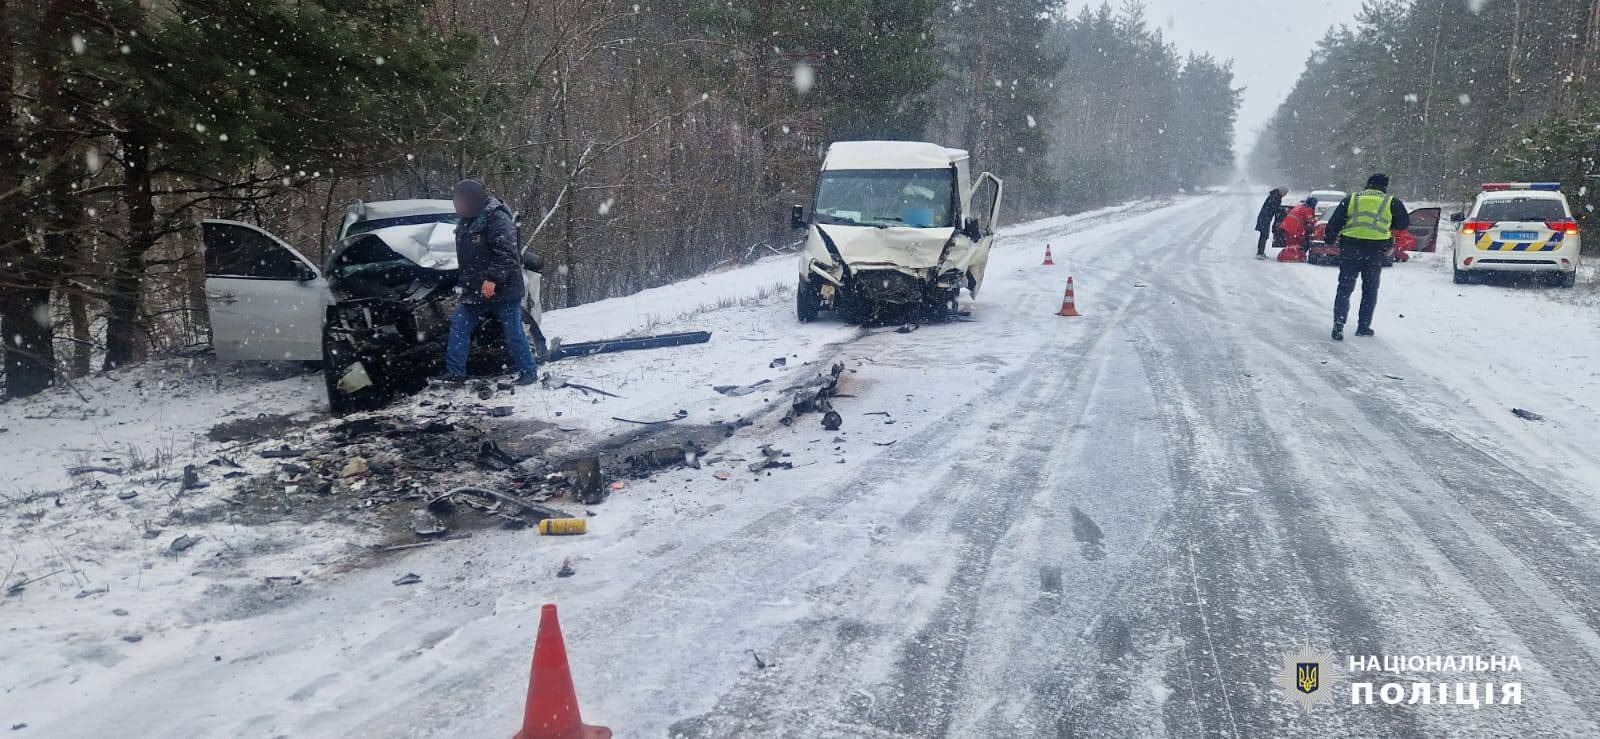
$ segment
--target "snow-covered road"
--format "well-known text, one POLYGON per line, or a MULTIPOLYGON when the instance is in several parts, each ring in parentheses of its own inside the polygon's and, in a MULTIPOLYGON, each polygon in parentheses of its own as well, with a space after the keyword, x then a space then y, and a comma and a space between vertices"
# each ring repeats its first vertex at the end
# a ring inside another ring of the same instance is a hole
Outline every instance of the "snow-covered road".
MULTIPOLYGON (((732 436, 721 451, 752 457, 762 443, 788 450, 795 468, 716 479, 717 466, 664 472, 599 506, 586 537, 541 538, 528 531, 496 531, 427 548, 322 582, 288 605, 242 618, 200 618, 109 657, 101 645, 79 656, 97 667, 68 681, 1 668, 0 719, 32 736, 510 736, 519 720, 538 606, 558 603, 585 718, 625 737, 1500 735, 1597 735, 1600 722, 1600 466, 1589 452, 1600 418, 1588 399, 1600 361, 1600 321, 1580 297, 1490 286, 1456 286, 1428 254, 1388 271, 1374 339, 1327 340, 1334 269, 1252 260, 1254 197, 1215 195, 1105 217, 1054 221, 1018 229, 998 247, 970 320, 900 332, 796 325, 788 300, 723 301, 722 363, 708 363, 699 390, 776 355, 846 363, 841 432, 824 432, 813 416, 783 427, 774 414, 732 436), (1521 673, 1359 675, 1358 682, 1522 682, 1522 706, 1350 705, 1348 687, 1307 714, 1286 702, 1272 683, 1283 654, 1308 642, 1345 662, 1349 655, 1517 655, 1521 673), (1082 318, 1055 317, 1066 275, 1074 275, 1082 318), (1513 404, 1546 413, 1543 424, 1510 415, 1513 404), (405 571, 423 576, 418 586, 391 585, 405 571), (1058 266, 1038 265, 1047 241, 1058 266), (554 576, 565 559, 577 574, 554 576)), ((793 275, 787 260, 721 281, 751 288, 793 275)), ((19 644, 39 625, 5 623, 0 643, 19 644)))

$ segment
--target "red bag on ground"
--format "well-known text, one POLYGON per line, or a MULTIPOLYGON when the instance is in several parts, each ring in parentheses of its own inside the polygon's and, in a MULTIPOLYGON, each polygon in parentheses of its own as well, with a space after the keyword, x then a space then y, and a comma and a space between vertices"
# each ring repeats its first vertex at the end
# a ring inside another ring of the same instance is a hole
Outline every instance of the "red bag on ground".
POLYGON ((1297 245, 1292 245, 1281 250, 1276 257, 1279 262, 1302 262, 1306 261, 1306 253, 1304 249, 1297 245))

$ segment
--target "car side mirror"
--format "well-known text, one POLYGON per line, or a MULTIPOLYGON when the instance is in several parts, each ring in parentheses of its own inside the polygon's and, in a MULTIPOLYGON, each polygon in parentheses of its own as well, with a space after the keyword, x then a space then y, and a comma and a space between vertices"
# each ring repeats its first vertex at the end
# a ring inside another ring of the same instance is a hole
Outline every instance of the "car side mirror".
POLYGON ((542 273, 543 263, 542 257, 531 251, 524 251, 521 257, 521 262, 524 269, 530 271, 537 273, 542 273))
POLYGON ((309 266, 301 265, 297 271, 295 276, 295 280, 301 283, 305 283, 313 281, 318 278, 318 273, 309 266))
POLYGON ((803 205, 796 204, 791 206, 790 217, 790 222, 791 228, 798 230, 807 227, 803 205))
POLYGON ((976 217, 968 217, 963 221, 962 233, 974 242, 982 238, 982 232, 979 221, 976 217))
POLYGON ((1463 222, 1465 219, 1465 214, 1459 211, 1454 213, 1449 217, 1450 221, 1457 223, 1463 222))

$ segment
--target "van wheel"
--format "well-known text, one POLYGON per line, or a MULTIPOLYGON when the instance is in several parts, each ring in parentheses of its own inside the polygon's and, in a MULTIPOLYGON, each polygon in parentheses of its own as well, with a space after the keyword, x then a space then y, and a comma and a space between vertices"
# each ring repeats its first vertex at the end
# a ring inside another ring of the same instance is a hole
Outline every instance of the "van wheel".
POLYGON ((802 278, 799 283, 796 290, 796 312, 798 320, 803 323, 815 320, 819 314, 821 299, 820 288, 814 280, 802 278))

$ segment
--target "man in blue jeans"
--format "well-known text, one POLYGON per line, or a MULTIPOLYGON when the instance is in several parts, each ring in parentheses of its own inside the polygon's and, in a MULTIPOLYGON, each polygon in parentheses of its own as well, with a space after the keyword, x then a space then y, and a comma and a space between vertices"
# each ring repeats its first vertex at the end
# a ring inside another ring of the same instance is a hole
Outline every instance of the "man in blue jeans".
POLYGON ((460 298, 452 318, 446 352, 447 382, 464 383, 471 335, 484 316, 494 316, 501 325, 509 355, 520 371, 516 384, 526 386, 537 382, 537 367, 521 318, 521 303, 525 293, 517 231, 512 211, 499 200, 490 196, 480 182, 468 179, 460 181, 453 189, 454 208, 461 219, 455 230, 460 298))

